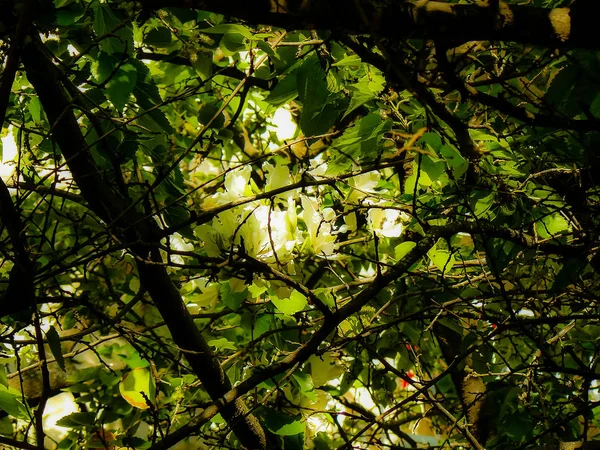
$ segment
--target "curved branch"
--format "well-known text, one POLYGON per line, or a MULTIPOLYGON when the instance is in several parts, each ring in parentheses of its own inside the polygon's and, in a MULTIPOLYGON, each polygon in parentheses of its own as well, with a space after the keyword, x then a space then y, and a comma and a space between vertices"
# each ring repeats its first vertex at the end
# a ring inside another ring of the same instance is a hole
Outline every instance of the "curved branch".
MULTIPOLYGON (((0 222, 6 227, 15 255, 15 263, 10 272, 8 287, 0 298, 0 316, 14 313, 29 308, 35 304, 34 279, 34 267, 31 261, 25 238, 22 236, 23 230, 19 212, 13 202, 6 184, 0 178, 0 222)), ((31 4, 27 3, 25 9, 21 15, 18 22, 15 35, 11 42, 11 46, 0 82, 0 130, 3 125, 11 91, 18 67, 26 32, 30 24, 33 9, 31 4)))
MULTIPOLYGON (((307 342, 278 362, 257 372, 222 396, 220 400, 209 407, 193 422, 180 428, 160 442, 151 447, 150 450, 164 450, 190 435, 196 427, 204 423, 219 413, 221 409, 265 381, 286 371, 295 369, 310 357, 318 352, 319 347, 337 328, 345 320, 358 312, 384 289, 408 271, 410 267, 427 254, 440 238, 448 238, 460 232, 499 238, 514 242, 526 248, 536 249, 551 252, 574 254, 579 253, 581 257, 581 251, 574 248, 566 250, 561 246, 546 244, 536 244, 532 238, 514 230, 497 226, 489 223, 477 222, 458 222, 447 225, 432 227, 428 232, 406 256, 387 271, 379 276, 351 300, 324 320, 323 324, 312 336, 307 342)), ((453 360, 450 366, 463 358, 453 360)), ((464 354, 470 354, 471 350, 464 354)))
MULTIPOLYGON (((194 322, 179 292, 168 275, 157 246, 160 240, 160 231, 151 218, 141 217, 126 199, 104 181, 87 147, 84 137, 73 113, 71 103, 50 62, 44 54, 43 45, 33 33, 31 42, 25 47, 22 58, 28 78, 35 89, 53 129, 53 135, 67 161, 68 166, 90 209, 106 223, 114 223, 117 236, 129 246, 131 251, 137 256, 136 261, 141 283, 150 295, 167 326, 175 343, 183 352, 187 360, 213 401, 217 401, 227 392, 231 390, 231 384, 220 366, 218 361, 194 322), (147 245, 134 245, 137 241, 147 245)), ((222 411, 224 417, 244 447, 251 449, 266 449, 266 437, 258 421, 251 415, 240 397, 236 397, 222 411)))
POLYGON ((476 1, 471 4, 459 4, 424 0, 412 2, 407 1, 379 2, 360 0, 354 6, 346 0, 305 0, 301 2, 274 2, 270 0, 230 0, 226 2, 219 0, 150 0, 143 2, 146 12, 168 7, 190 8, 209 11, 239 18, 254 23, 267 24, 289 29, 327 29, 344 34, 369 34, 373 28, 383 37, 398 41, 410 38, 438 39, 442 41, 461 43, 477 40, 508 41, 538 45, 552 48, 562 47, 599 49, 600 45, 596 30, 594 1, 578 0, 570 7, 549 9, 522 5, 511 5, 503 1, 476 1))

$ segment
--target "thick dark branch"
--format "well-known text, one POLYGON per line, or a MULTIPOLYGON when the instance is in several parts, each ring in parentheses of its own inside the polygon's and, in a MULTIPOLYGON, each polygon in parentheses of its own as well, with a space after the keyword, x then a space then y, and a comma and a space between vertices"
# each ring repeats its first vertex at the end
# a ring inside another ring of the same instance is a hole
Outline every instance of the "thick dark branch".
MULTIPOLYGON (((35 301, 35 294, 33 282, 34 278, 34 267, 31 261, 25 238, 19 212, 13 202, 6 184, 0 178, 0 221, 6 228, 13 247, 15 261, 9 277, 9 284, 6 290, 0 298, 0 316, 26 309, 34 305, 35 301)), ((29 27, 33 8, 31 2, 26 2, 25 11, 21 14, 0 82, 0 129, 2 128, 8 106, 11 90, 19 64, 23 44, 27 28, 29 27)))
MULTIPOLYGON (((408 271, 410 267, 422 258, 440 238, 449 238, 459 232, 464 232, 489 238, 494 237, 517 243, 523 247, 553 253, 562 254, 566 251, 569 255, 577 253, 577 249, 565 250, 565 247, 551 244, 536 244, 532 238, 514 230, 482 222, 457 222, 449 225, 433 227, 403 259, 377 278, 350 301, 326 318, 321 328, 317 330, 307 342, 283 359, 256 373, 235 387, 223 396, 219 402, 207 408, 193 423, 184 426, 170 435, 162 441, 151 447, 151 450, 163 450, 168 448, 189 435, 195 427, 204 423, 218 413, 223 406, 231 402, 253 389, 261 383, 289 370, 293 370, 308 359, 312 355, 317 354, 319 347, 337 328, 344 320, 358 312, 378 295, 384 289, 408 271)), ((471 354, 471 350, 464 355, 471 354)), ((579 251, 581 257, 583 253, 579 251)))
POLYGON ((578 120, 540 112, 535 112, 530 111, 524 107, 514 105, 505 99, 482 92, 478 90, 472 85, 467 83, 456 75, 451 66, 445 54, 446 43, 436 43, 436 52, 438 55, 439 62, 448 83, 460 93, 463 99, 468 99, 494 109, 503 114, 508 115, 531 126, 554 128, 569 129, 579 131, 597 131, 600 127, 600 120, 595 119, 583 120, 578 120))
MULTIPOLYGON (((129 245, 136 258, 141 284, 147 290, 168 327, 175 343, 181 350, 213 401, 217 401, 227 392, 231 390, 231 384, 189 313, 179 292, 168 275, 158 249, 160 231, 154 221, 140 216, 128 201, 104 181, 87 147, 84 137, 73 113, 71 103, 50 61, 45 56, 43 45, 36 36, 32 34, 32 40, 25 48, 22 56, 28 79, 35 88, 53 130, 53 135, 66 159, 73 177, 92 211, 108 224, 114 224, 119 238, 129 245), (134 242, 141 242, 146 245, 135 245, 134 242)), ((258 422, 248 411, 241 399, 237 396, 222 411, 224 417, 244 447, 251 449, 266 449, 266 438, 258 422)))
POLYGON ((38 447, 23 441, 20 441, 13 439, 1 436, 0 437, 0 443, 8 445, 12 447, 21 449, 30 450, 38 450, 38 447))
POLYGON ((448 42, 461 43, 476 40, 507 41, 538 45, 552 48, 559 47, 600 48, 600 40, 596 32, 594 2, 577 0, 572 7, 548 9, 521 5, 510 5, 502 1, 479 0, 470 4, 451 4, 446 2, 421 0, 414 2, 403 1, 381 2, 358 0, 354 3, 347 0, 320 0, 288 1, 256 0, 251 2, 242 0, 149 0, 143 3, 148 10, 169 7, 194 8, 236 17, 257 24, 268 24, 289 29, 326 29, 345 34, 368 34, 374 29, 382 36, 396 41, 411 38, 437 39, 448 42))

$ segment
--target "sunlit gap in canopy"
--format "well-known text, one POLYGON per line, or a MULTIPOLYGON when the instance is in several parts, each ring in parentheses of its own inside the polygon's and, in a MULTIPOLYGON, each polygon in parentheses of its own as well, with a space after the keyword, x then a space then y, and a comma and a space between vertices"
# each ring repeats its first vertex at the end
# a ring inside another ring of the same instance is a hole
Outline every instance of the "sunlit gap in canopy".
POLYGON ((2 147, 0 163, 0 177, 5 183, 9 180, 14 170, 15 166, 14 160, 17 154, 17 147, 12 132, 12 126, 10 126, 6 134, 2 136, 1 140, 2 142, 2 147))
MULTIPOLYGON (((267 147, 271 150, 279 148, 284 141, 292 139, 296 136, 298 128, 289 109, 285 107, 279 107, 272 115, 269 119, 265 130, 261 133, 259 138, 261 143, 267 143, 267 147), (271 138, 276 137, 276 142, 271 138)), ((256 114, 255 112, 260 107, 253 101, 249 99, 248 104, 243 113, 244 120, 251 118, 256 114)))

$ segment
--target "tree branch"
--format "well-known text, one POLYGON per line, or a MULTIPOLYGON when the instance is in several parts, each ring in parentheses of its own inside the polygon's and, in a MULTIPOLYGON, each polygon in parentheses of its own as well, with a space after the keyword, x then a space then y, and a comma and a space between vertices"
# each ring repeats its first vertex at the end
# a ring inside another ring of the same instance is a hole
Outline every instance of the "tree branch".
POLYGON ((596 32, 594 2, 578 0, 570 7, 549 9, 522 5, 510 5, 503 1, 490 2, 478 1, 468 4, 452 4, 447 2, 422 0, 415 2, 402 1, 386 2, 359 1, 361 11, 346 0, 307 0, 300 2, 274 2, 270 0, 257 0, 250 2, 242 0, 147 0, 143 7, 148 11, 171 7, 190 8, 209 11, 235 17, 257 24, 267 24, 289 29, 327 29, 343 34, 368 34, 375 28, 381 36, 396 41, 407 39, 437 39, 458 44, 474 40, 507 41, 551 47, 574 47, 596 49, 600 48, 600 41, 596 32))
MULTIPOLYGON (((148 292, 167 325, 175 343, 183 352, 192 369, 201 381, 208 394, 215 402, 231 389, 231 385, 210 348, 195 324, 179 292, 168 275, 157 247, 160 240, 160 231, 152 217, 141 217, 132 206, 103 179, 87 147, 84 137, 73 113, 71 103, 54 70, 52 63, 45 56, 42 44, 36 34, 32 34, 31 41, 24 49, 23 60, 28 78, 35 89, 53 129, 53 135, 66 159, 73 177, 90 207, 106 224, 114 223, 117 236, 130 246, 130 250, 137 256, 136 261, 141 283, 148 292), (141 242, 145 244, 135 246, 134 242, 141 242)), ((236 397, 221 413, 244 447, 251 449, 266 449, 266 437, 258 421, 251 415, 240 397, 236 397)))
MULTIPOLYGON (((190 435, 199 424, 203 424, 219 412, 221 408, 253 389, 263 382, 288 370, 298 367, 310 357, 318 352, 318 348, 337 328, 345 320, 358 312, 373 299, 384 289, 408 271, 410 267, 423 257, 440 238, 448 238, 460 232, 483 235, 488 238, 495 237, 515 242, 526 248, 537 249, 543 248, 549 252, 553 250, 561 251, 562 247, 555 245, 537 245, 532 238, 514 230, 497 226, 481 222, 458 222, 442 226, 431 227, 427 234, 422 238, 412 250, 386 272, 377 277, 374 281, 341 308, 333 312, 331 316, 325 319, 323 324, 312 336, 307 342, 278 362, 257 372, 222 396, 220 400, 211 406, 205 409, 203 413, 191 423, 182 427, 161 441, 150 448, 150 450, 164 450, 190 435)), ((450 363, 455 364, 463 358, 459 358, 450 363)), ((469 350, 463 357, 470 354, 469 350)), ((577 249, 572 249, 574 254, 577 249)))
MULTIPOLYGON (((217 73, 228 77, 240 80, 247 79, 246 84, 248 86, 254 86, 264 90, 271 90, 276 84, 278 80, 265 80, 254 77, 247 77, 245 73, 234 67, 220 67, 213 64, 213 73, 217 73)), ((138 59, 145 60, 157 61, 179 65, 192 66, 192 62, 187 58, 181 56, 160 54, 158 53, 139 51, 136 55, 138 59)))
MULTIPOLYGON (((25 239, 22 235, 23 229, 19 212, 13 202, 6 184, 0 178, 0 221, 7 229, 15 257, 15 262, 9 276, 9 283, 7 289, 0 298, 0 317, 5 315, 28 309, 35 304, 34 277, 34 266, 30 259, 29 253, 25 239)), ((11 46, 0 82, 0 130, 5 118, 12 86, 18 67, 26 32, 30 24, 33 8, 29 1, 25 3, 25 9, 19 19, 14 37, 11 42, 11 46)))

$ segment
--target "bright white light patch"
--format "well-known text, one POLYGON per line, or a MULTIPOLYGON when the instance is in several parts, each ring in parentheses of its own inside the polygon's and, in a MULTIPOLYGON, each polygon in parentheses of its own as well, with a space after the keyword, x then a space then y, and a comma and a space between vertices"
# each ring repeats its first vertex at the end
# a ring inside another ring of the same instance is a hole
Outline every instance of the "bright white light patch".
POLYGON ((377 411, 377 407, 372 398, 370 393, 367 388, 361 387, 357 387, 348 391, 354 394, 354 401, 362 406, 366 409, 372 412, 377 411))
POLYGON ((15 158, 17 154, 17 148, 12 132, 12 127, 10 127, 7 135, 2 138, 2 157, 0 161, 0 177, 5 181, 7 181, 11 175, 14 169, 14 165, 12 162, 15 158))
POLYGON ((67 47, 68 53, 69 51, 70 56, 77 56, 80 54, 78 50, 71 44, 70 43, 67 47))
POLYGON ((279 140, 282 141, 293 138, 296 134, 297 126, 293 119, 292 115, 288 109, 283 108, 279 108, 272 117, 271 122, 275 128, 275 132, 279 140))
POLYGON ((59 442, 67 435, 69 429, 55 425, 60 419, 72 413, 80 411, 72 393, 68 392, 64 392, 48 399, 43 416, 43 426, 44 432, 50 439, 45 439, 45 447, 48 449, 56 448, 56 444, 52 440, 59 442))

